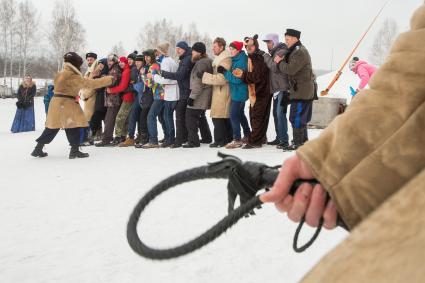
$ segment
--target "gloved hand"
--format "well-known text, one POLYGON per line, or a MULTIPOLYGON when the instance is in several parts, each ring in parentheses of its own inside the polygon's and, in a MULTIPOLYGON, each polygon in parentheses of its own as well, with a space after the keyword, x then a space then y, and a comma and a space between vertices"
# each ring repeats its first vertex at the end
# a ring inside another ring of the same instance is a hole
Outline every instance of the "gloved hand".
POLYGON ((225 70, 227 69, 222 66, 220 66, 217 68, 217 72, 223 74, 224 75, 227 70, 225 70))
POLYGON ((189 97, 187 100, 187 105, 193 107, 194 105, 194 99, 193 99, 189 97))

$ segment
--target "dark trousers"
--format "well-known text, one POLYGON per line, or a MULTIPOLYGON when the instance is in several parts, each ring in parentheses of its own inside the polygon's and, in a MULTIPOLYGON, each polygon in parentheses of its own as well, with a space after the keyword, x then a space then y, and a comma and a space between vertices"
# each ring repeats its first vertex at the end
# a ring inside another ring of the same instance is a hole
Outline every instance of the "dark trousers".
POLYGON ((212 135, 209 126, 208 121, 206 117, 206 110, 203 110, 200 118, 199 127, 200 132, 201 136, 201 139, 203 143, 212 143, 212 135))
POLYGON ((201 130, 201 135, 204 142, 212 141, 211 133, 207 122, 205 125, 206 119, 205 114, 205 110, 196 109, 192 109, 188 108, 186 111, 186 125, 188 133, 188 142, 196 146, 200 146, 199 134, 198 136, 198 131, 201 130))
POLYGON ((140 121, 139 125, 141 134, 146 137, 150 136, 149 135, 148 126, 148 115, 150 111, 150 107, 148 108, 142 108, 141 110, 140 117, 140 121))
POLYGON ((111 142, 113 139, 113 135, 116 119, 116 117, 119 111, 120 107, 121 106, 115 106, 113 107, 107 107, 107 110, 105 118, 105 127, 103 139, 104 142, 111 142))
POLYGON ((232 127, 230 119, 224 119, 214 118, 212 119, 214 126, 214 139, 215 143, 222 145, 226 145, 232 141, 233 134, 232 127))
POLYGON ((186 99, 182 99, 177 102, 177 104, 175 109, 176 115, 176 139, 175 143, 177 144, 181 144, 185 143, 188 139, 188 133, 186 125, 186 115, 187 101, 186 99))
POLYGON ((90 127, 92 131, 92 132, 94 136, 97 132, 102 130, 102 122, 105 118, 106 114, 106 108, 105 111, 95 111, 90 122, 90 127))
MULTIPOLYGON (((36 141, 37 143, 44 144, 50 144, 56 136, 58 133, 60 129, 53 129, 45 128, 45 129, 41 135, 36 141)), ((71 146, 79 146, 80 142, 80 129, 82 128, 73 128, 71 129, 65 129, 66 134, 69 142, 71 146)))
POLYGON ((311 101, 291 101, 290 112, 290 121, 294 129, 301 129, 306 128, 308 123, 311 121, 312 115, 312 106, 313 102, 311 101))

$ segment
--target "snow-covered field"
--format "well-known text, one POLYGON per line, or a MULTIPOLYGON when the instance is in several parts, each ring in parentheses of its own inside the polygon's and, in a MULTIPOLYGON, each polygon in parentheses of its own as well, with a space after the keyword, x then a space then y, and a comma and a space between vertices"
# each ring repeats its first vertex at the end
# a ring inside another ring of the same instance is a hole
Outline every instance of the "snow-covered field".
MULTIPOLYGON (((161 262, 147 261, 133 253, 126 242, 126 226, 129 214, 140 197, 157 182, 176 172, 217 160, 217 151, 204 146, 200 149, 179 149, 139 150, 132 148, 90 148, 84 149, 92 155, 87 160, 68 160, 68 148, 64 132, 60 132, 56 140, 46 148, 49 158, 35 159, 29 155, 35 144, 34 140, 43 129, 44 115, 42 99, 36 100, 37 132, 11 135, 10 129, 15 109, 13 99, 0 100, 0 173, 0 283, 71 282, 110 282, 125 283, 142 282, 151 283, 230 282, 234 283, 265 282, 298 282, 307 271, 325 254, 344 239, 347 235, 343 230, 323 231, 316 243, 305 254, 295 254, 292 249, 292 239, 296 226, 269 205, 258 211, 257 216, 245 219, 213 243, 194 253, 176 260, 161 262)), ((149 244, 164 247, 184 242, 199 234, 225 215, 227 206, 225 181, 196 182, 161 197, 142 218, 144 222, 144 236, 149 244)), ((228 151, 245 160, 259 161, 272 165, 277 165, 290 156, 272 147, 248 151, 241 150, 228 151)), ((317 136, 321 131, 311 131, 311 136, 317 136)), ((268 138, 274 138, 271 130, 268 138)))

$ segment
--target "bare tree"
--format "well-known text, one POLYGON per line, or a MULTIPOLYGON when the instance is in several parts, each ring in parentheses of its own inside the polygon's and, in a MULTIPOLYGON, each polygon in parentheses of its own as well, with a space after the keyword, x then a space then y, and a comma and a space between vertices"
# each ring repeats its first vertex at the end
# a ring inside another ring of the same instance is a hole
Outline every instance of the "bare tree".
POLYGON ((397 23, 394 19, 390 18, 385 21, 383 25, 376 35, 372 48, 371 53, 369 58, 371 62, 379 66, 383 64, 390 51, 390 47, 391 48, 399 32, 397 23))
POLYGON ((49 32, 48 38, 53 50, 57 63, 57 71, 61 70, 63 62, 63 55, 67 52, 71 51, 80 52, 85 45, 85 30, 81 24, 77 21, 75 9, 70 0, 56 1, 52 14, 51 30, 49 32))
POLYGON ((18 10, 17 32, 19 39, 19 55, 20 60, 19 65, 19 77, 21 77, 21 64, 22 66, 23 74, 26 75, 27 73, 28 61, 28 57, 30 53, 33 49, 36 43, 35 38, 37 31, 39 22, 38 13, 36 9, 33 4, 29 0, 25 0, 25 2, 20 2, 18 10))
MULTIPOLYGON (((14 47, 13 49, 14 39, 14 30, 16 11, 16 0, 1 0, 0 5, 0 24, 2 28, 2 32, 3 52, 4 64, 3 69, 4 85, 6 85, 7 67, 7 60, 9 56, 10 69, 10 73, 11 77, 12 77, 13 67, 13 53, 14 47)), ((12 78, 10 79, 10 85, 12 88, 12 78)))
POLYGON ((120 41, 118 44, 114 45, 111 51, 112 54, 116 54, 118 56, 126 56, 127 52, 123 46, 122 42, 120 41))
POLYGON ((181 40, 184 40, 188 42, 188 44, 192 44, 198 41, 204 42, 207 46, 208 52, 212 44, 212 40, 207 34, 201 35, 198 31, 195 23, 190 24, 188 29, 185 33, 181 25, 175 26, 171 21, 163 20, 152 23, 147 23, 141 30, 139 34, 139 38, 138 43, 143 49, 151 49, 155 48, 160 44, 166 42, 170 43, 171 48, 170 52, 170 56, 175 57, 175 51, 173 47, 176 46, 177 42, 181 40))

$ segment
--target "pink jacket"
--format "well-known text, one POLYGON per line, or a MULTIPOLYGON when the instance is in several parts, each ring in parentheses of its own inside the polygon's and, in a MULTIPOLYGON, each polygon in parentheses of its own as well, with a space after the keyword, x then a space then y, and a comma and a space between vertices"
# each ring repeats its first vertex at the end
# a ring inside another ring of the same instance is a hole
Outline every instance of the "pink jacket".
POLYGON ((371 78, 376 71, 377 69, 375 66, 371 65, 364 61, 358 61, 355 66, 353 70, 353 72, 359 76, 361 80, 361 82, 358 88, 360 90, 365 88, 368 84, 371 78))

